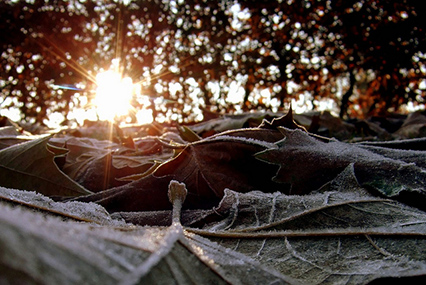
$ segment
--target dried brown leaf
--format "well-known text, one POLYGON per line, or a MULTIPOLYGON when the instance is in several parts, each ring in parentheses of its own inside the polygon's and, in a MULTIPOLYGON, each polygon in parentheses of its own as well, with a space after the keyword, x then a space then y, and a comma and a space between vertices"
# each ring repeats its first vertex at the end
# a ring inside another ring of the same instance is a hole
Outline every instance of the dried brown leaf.
POLYGON ((276 167, 255 159, 254 154, 269 147, 274 147, 274 143, 283 137, 278 131, 261 129, 247 129, 222 133, 222 134, 187 145, 176 157, 164 163, 151 174, 137 181, 79 199, 83 201, 90 201, 99 203, 112 212, 119 211, 148 211, 169 209, 170 205, 166 198, 165 190, 170 180, 177 180, 185 183, 189 192, 188 197, 184 205, 185 208, 210 208, 216 205, 222 197, 224 189, 230 187, 235 190, 245 192, 256 189, 263 189, 273 191, 283 188, 282 186, 271 181, 272 174, 276 171, 276 167))

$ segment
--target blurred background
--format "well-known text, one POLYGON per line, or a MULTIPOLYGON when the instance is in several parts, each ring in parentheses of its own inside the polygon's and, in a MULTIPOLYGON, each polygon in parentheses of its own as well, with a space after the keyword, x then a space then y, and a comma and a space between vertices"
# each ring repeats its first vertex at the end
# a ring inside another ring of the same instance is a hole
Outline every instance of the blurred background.
POLYGON ((334 1, 312 0, 255 1, 165 0, 118 1, 75 0, 63 1, 0 1, 1 56, 0 77, 0 114, 15 121, 56 127, 60 125, 81 125, 86 120, 108 120, 120 123, 143 124, 153 122, 167 122, 192 123, 207 119, 211 114, 240 113, 251 111, 285 111, 291 106, 296 113, 327 110, 341 119, 362 118, 423 110, 426 93, 426 12, 422 1, 408 0, 395 1, 387 0, 334 1))

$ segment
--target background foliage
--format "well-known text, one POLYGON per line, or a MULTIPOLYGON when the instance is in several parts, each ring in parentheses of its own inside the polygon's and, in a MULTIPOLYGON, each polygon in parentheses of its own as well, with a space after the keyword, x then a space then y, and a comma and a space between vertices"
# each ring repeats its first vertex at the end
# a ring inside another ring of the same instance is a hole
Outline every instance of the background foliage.
POLYGON ((287 107, 292 99, 300 99, 308 108, 317 109, 324 99, 330 99, 340 110, 340 117, 380 115, 399 110, 404 103, 423 104, 425 95, 426 57, 425 13, 421 1, 407 0, 395 2, 387 0, 333 1, 205 1, 201 0, 177 1, 146 0, 142 1, 15 1, 9 0, 0 2, 2 32, 0 78, 1 94, 0 103, 2 109, 19 108, 22 120, 42 122, 50 115, 60 113, 71 121, 76 115, 69 111, 79 108, 89 109, 95 87, 95 77, 98 72, 108 69, 115 58, 120 62, 123 74, 141 83, 144 97, 136 96, 133 103, 136 109, 151 107, 156 120, 169 119, 188 122, 202 119, 206 112, 237 112, 251 110, 280 110, 287 107), (55 85, 70 86, 79 90, 55 88, 55 85))

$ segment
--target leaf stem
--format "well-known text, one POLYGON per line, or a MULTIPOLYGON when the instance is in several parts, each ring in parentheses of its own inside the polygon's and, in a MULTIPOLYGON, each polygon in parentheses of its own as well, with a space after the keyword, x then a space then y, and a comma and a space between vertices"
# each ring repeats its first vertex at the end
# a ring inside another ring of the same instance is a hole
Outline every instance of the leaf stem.
POLYGON ((181 213, 182 205, 185 200, 187 193, 186 185, 175 180, 171 180, 169 184, 168 193, 168 197, 173 206, 172 219, 172 224, 177 224, 181 225, 180 219, 181 213))

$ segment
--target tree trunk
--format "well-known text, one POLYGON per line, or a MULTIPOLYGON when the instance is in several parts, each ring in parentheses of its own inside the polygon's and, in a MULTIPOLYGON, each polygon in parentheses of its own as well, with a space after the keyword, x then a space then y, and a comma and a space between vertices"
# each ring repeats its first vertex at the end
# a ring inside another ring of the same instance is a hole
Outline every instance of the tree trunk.
POLYGON ((349 74, 349 80, 350 80, 349 84, 350 84, 349 88, 346 93, 342 96, 340 110, 339 116, 342 120, 344 116, 347 115, 348 104, 350 96, 353 94, 353 90, 356 82, 354 71, 351 71, 349 74))

